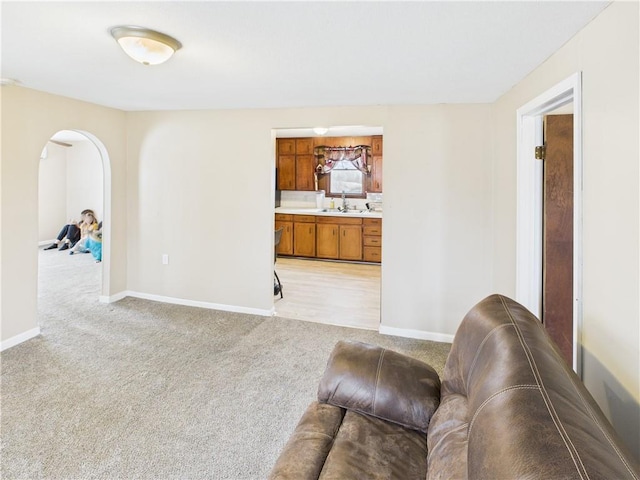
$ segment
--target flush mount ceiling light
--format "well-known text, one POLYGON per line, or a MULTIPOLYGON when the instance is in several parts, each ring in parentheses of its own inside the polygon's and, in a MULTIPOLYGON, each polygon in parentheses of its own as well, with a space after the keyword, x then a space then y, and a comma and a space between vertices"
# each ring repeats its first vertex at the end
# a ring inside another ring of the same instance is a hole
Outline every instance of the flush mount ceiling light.
POLYGON ((139 26, 119 26, 111 28, 110 32, 128 56, 141 63, 147 65, 155 65, 160 64, 168 60, 182 45, 179 41, 165 34, 139 26))
POLYGON ((318 135, 325 135, 328 131, 329 129, 325 127, 314 127, 313 130, 314 133, 318 135))

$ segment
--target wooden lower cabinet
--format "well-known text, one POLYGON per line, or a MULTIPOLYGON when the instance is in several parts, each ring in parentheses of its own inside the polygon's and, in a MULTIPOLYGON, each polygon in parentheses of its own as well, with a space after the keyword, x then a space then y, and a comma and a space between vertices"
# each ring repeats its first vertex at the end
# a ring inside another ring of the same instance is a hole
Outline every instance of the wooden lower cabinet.
POLYGON ((362 239, 363 247, 363 260, 367 262, 372 262, 381 263, 382 227, 382 219, 378 218, 365 218, 363 221, 363 235, 362 239))
POLYGON ((340 217, 316 216, 317 227, 316 250, 318 258, 323 258, 347 260, 362 261, 362 218, 340 217))
POLYGON ((340 259, 345 260, 354 260, 361 261, 363 249, 362 242, 362 225, 340 225, 340 259))
POLYGON ((313 216, 301 215, 294 215, 294 233, 293 237, 294 251, 294 255, 298 256, 315 257, 316 255, 316 232, 315 217, 313 216))
POLYGON ((339 225, 335 224, 328 224, 318 223, 316 226, 316 257, 330 259, 339 259, 339 245, 340 247, 339 238, 339 225))
POLYGON ((277 250, 278 254, 287 255, 293 255, 293 215, 283 214, 276 214, 275 219, 275 231, 283 227, 283 232, 277 250))
POLYGON ((278 251, 279 254, 316 258, 357 261, 381 263, 381 232, 382 220, 378 218, 364 218, 303 215, 276 214, 276 228, 283 227, 284 231, 278 251), (293 235, 288 237, 289 229, 293 235))

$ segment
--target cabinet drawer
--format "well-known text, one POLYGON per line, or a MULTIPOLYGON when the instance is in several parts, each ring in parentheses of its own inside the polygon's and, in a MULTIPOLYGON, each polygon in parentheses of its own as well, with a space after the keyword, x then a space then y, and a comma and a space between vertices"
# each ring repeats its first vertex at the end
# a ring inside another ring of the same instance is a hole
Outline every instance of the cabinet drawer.
POLYGON ((366 226, 382 226, 382 218, 364 218, 362 223, 366 226))
POLYGON ((315 223, 315 219, 316 217, 312 215, 294 215, 293 221, 297 223, 315 223))
POLYGON ((293 221, 293 215, 289 214, 275 214, 275 220, 278 221, 285 221, 289 222, 293 221))
POLYGON ((381 247, 365 246, 363 249, 363 257, 364 261, 373 262, 381 262, 381 247))
POLYGON ((381 237, 379 236, 364 236, 363 238, 363 242, 364 246, 371 246, 380 247, 382 242, 381 237))
POLYGON ((322 216, 316 216, 316 222, 319 224, 325 224, 348 225, 362 225, 362 218, 346 217, 322 216))
POLYGON ((382 227, 380 226, 369 226, 365 225, 363 228, 363 232, 365 236, 381 236, 382 232, 382 227))

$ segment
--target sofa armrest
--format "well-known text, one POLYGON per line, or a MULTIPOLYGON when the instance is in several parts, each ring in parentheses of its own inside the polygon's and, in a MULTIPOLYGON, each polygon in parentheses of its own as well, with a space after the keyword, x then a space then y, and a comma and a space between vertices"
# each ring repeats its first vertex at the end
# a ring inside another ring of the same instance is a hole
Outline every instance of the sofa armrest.
POLYGON ((323 403, 327 403, 399 424, 412 429, 426 432, 431 418, 439 404, 440 398, 440 380, 437 373, 431 366, 410 357, 379 347, 362 343, 339 341, 334 348, 319 386, 318 400, 323 403))

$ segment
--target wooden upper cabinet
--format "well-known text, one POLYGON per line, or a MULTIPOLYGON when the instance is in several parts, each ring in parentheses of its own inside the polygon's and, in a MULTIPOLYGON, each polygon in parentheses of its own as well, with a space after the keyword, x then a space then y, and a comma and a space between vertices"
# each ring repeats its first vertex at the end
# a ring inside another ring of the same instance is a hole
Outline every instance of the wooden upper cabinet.
POLYGON ((312 138, 281 138, 276 140, 277 150, 277 166, 278 170, 277 189, 282 190, 297 190, 310 191, 315 190, 315 179, 314 175, 315 167, 315 159, 313 153, 314 144, 312 138))
POLYGON ((356 146, 363 145, 372 146, 372 137, 370 136, 362 136, 358 137, 351 137, 351 146, 356 146))
POLYGON ((278 155, 278 169, 277 188, 280 190, 296 190, 296 159, 295 155, 278 155))
POLYGON ((294 155, 296 152, 296 140, 292 138, 286 138, 282 139, 277 139, 277 153, 280 155, 294 155))
POLYGON ((376 155, 374 154, 372 158, 371 163, 370 187, 369 192, 374 193, 382 193, 382 177, 382 161, 383 157, 380 155, 376 155))
POLYGON ((315 159, 312 154, 304 155, 297 154, 296 157, 296 190, 303 191, 311 191, 315 190, 315 179, 314 175, 315 167, 315 159))
POLYGON ((298 155, 308 155, 313 154, 313 150, 314 146, 313 138, 299 138, 295 140, 295 153, 298 155))
POLYGON ((340 147, 346 147, 353 146, 352 141, 353 141, 353 137, 333 137, 333 144, 329 146, 340 147))
POLYGON ((376 135, 378 136, 373 136, 371 137, 372 155, 377 155, 382 156, 382 144, 383 140, 381 135, 376 135))
MULTIPOLYGON (((278 178, 277 189, 284 190, 313 191, 316 189, 315 176, 316 159, 314 155, 314 148, 321 145, 329 147, 345 147, 361 145, 371 146, 372 157, 369 161, 371 166, 371 175, 369 175, 369 185, 368 192, 377 193, 382 193, 382 135, 364 136, 290 138, 276 138, 278 178)), ((318 188, 328 191, 330 175, 319 175, 318 182, 318 188)))

